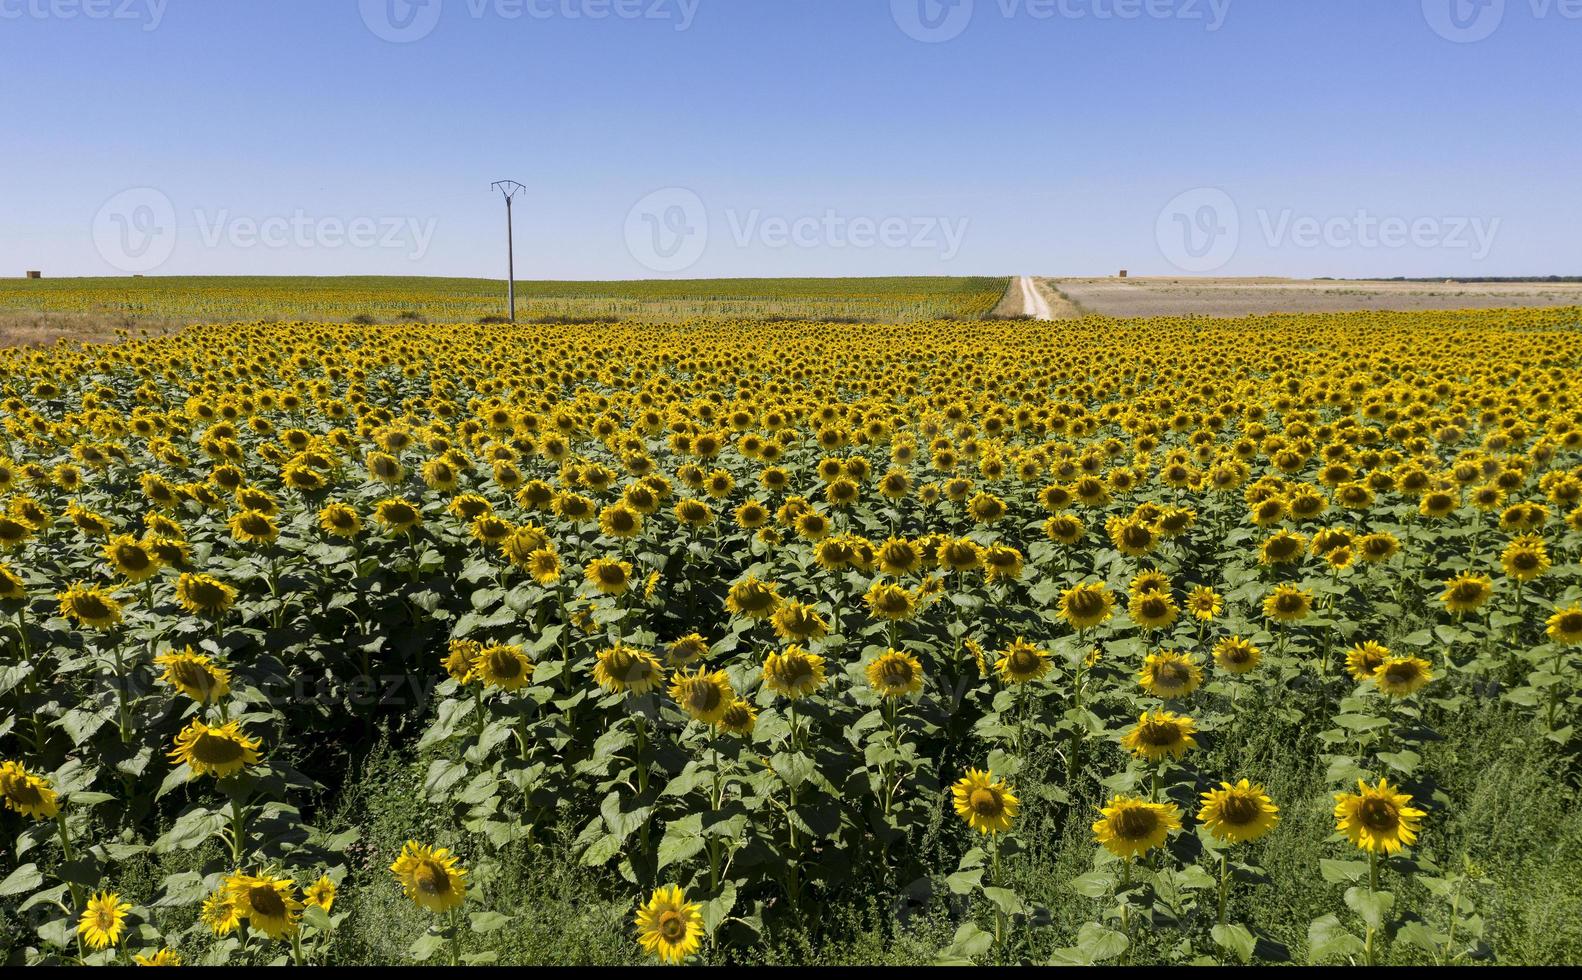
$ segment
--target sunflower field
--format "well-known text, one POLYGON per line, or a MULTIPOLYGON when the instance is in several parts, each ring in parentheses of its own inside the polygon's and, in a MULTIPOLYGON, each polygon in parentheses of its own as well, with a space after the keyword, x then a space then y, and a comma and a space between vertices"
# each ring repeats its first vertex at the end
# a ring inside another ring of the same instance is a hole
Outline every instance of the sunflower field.
POLYGON ((1051 322, 969 321, 868 325, 716 319, 570 326, 229 324, 115 344, 0 351, 0 958, 21 964, 677 963, 1438 964, 1565 962, 1582 957, 1582 816, 1576 808, 1582 696, 1582 309, 1051 322))

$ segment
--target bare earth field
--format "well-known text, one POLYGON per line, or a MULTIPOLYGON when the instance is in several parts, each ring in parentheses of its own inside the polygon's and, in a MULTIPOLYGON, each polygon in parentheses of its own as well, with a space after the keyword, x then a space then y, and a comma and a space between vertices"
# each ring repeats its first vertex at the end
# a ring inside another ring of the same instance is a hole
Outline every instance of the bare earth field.
POLYGON ((1288 280, 1282 278, 1131 278, 1055 279, 1051 284, 1085 312, 1116 317, 1195 315, 1228 317, 1272 313, 1321 313, 1378 310, 1409 311, 1542 307, 1582 305, 1582 283, 1430 283, 1288 280))

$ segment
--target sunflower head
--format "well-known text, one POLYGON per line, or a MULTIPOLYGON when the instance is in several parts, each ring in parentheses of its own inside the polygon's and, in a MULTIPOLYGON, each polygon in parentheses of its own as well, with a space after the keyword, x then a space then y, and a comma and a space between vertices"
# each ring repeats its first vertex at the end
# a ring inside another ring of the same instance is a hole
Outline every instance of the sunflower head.
POLYGON ((1152 762, 1158 762, 1167 758, 1179 759, 1198 745, 1193 735, 1197 732, 1196 724, 1191 718, 1162 710, 1155 710, 1141 715, 1138 722, 1121 740, 1122 746, 1137 757, 1152 762))
POLYGON ((1019 811, 1019 800, 1008 785, 995 779, 991 772, 971 769, 952 786, 953 805, 958 814, 972 829, 984 834, 998 834, 1008 831, 1019 811))
POLYGON ((6 761, 0 764, 0 797, 6 808, 36 820, 54 819, 58 813, 58 796, 47 778, 30 773, 19 761, 6 761))
POLYGON ((161 680, 200 704, 207 704, 215 701, 229 693, 229 671, 216 665, 208 656, 197 653, 191 646, 178 651, 173 651, 155 658, 155 665, 164 668, 161 680))
POLYGON ((825 681, 825 662, 822 657, 808 652, 800 646, 791 645, 783 652, 771 653, 767 656, 763 668, 764 685, 773 692, 795 700, 808 696, 821 687, 825 681))
POLYGON ((223 780, 260 761, 258 750, 262 741, 247 736, 236 720, 212 728, 199 719, 194 719, 175 738, 170 757, 175 763, 188 765, 194 778, 207 775, 223 780))
POLYGON ((1413 657, 1386 657, 1369 677, 1382 693, 1392 697, 1406 697, 1419 691, 1433 679, 1430 663, 1423 658, 1413 657))
POLYGON ((1101 818, 1093 824, 1092 830, 1098 843, 1117 857, 1132 859, 1164 844, 1170 832, 1181 827, 1180 812, 1176 805, 1156 803, 1128 796, 1121 796, 1110 800, 1101 810, 1101 818))
POLYGON ((678 672, 672 679, 669 693, 674 701, 693 719, 708 725, 718 724, 737 697, 725 672, 700 669, 694 673, 678 672))
POLYGON ((1358 780, 1358 793, 1336 793, 1335 817, 1337 829, 1359 848, 1375 853, 1392 854, 1415 842, 1421 819, 1427 814, 1411 806, 1412 797, 1400 793, 1384 778, 1375 785, 1370 787, 1364 780, 1358 780))
POLYGON ((871 687, 883 698, 899 698, 916 694, 923 686, 924 670, 920 661, 911 654, 891 649, 874 659, 866 669, 866 675, 871 687))
POLYGON ((90 896, 79 918, 76 932, 89 947, 96 950, 102 950, 118 944, 125 926, 126 914, 132 910, 132 905, 123 902, 118 894, 104 891, 90 896))
POLYGON ((1201 685, 1203 678, 1202 668, 1192 657, 1173 651, 1162 651, 1150 654, 1146 657, 1139 676, 1140 685, 1150 694, 1167 699, 1182 698, 1192 693, 1201 685))
POLYGON ((680 964, 700 949, 704 931, 703 917, 699 905, 688 902, 683 891, 678 886, 665 886, 655 890, 648 901, 640 906, 636 913, 636 926, 640 945, 649 953, 670 964, 680 964))
POLYGON ((389 868, 400 884, 406 897, 422 908, 435 913, 445 912, 460 905, 465 901, 467 889, 465 878, 467 871, 459 865, 458 859, 445 848, 435 848, 408 840, 397 860, 389 868))
POLYGON ((1202 804, 1198 817, 1216 838, 1227 843, 1241 843, 1257 839, 1272 830, 1279 820, 1278 810, 1262 786, 1243 779, 1236 783, 1222 782, 1219 788, 1202 794, 1202 804))
POLYGON ((594 669, 595 680, 602 688, 613 693, 623 693, 644 694, 659 688, 663 680, 663 669, 658 659, 651 652, 620 644, 598 653, 594 669))

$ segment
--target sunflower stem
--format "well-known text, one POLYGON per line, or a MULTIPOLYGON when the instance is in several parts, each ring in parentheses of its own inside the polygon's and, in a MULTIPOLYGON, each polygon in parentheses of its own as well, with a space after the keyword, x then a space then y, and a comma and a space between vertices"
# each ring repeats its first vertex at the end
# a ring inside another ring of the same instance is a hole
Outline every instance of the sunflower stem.
POLYGON ((1226 925, 1226 913, 1229 884, 1228 865, 1228 852, 1222 851, 1220 857, 1220 881, 1218 901, 1218 925, 1226 925))

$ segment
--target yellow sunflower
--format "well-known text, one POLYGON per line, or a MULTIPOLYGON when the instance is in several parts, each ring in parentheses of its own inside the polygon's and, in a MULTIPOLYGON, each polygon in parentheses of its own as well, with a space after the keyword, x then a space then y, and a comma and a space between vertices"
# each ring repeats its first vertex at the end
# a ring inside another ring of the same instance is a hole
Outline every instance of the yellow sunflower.
POLYGON ((993 666, 1005 684, 1025 684, 1043 678, 1052 668, 1051 654, 1020 637, 1001 653, 993 666))
POLYGON ((1582 605, 1574 604, 1568 607, 1556 610, 1546 621, 1547 634, 1552 641, 1564 645, 1573 645, 1582 642, 1582 605))
POLYGON ((1280 819, 1278 809, 1261 785, 1243 779, 1236 783, 1222 782, 1219 789, 1204 792, 1198 818, 1215 838, 1227 843, 1241 843, 1258 839, 1273 829, 1280 819))
POLYGON ((192 770, 192 778, 207 775, 223 779, 240 772, 244 767, 257 764, 259 760, 258 750, 262 741, 247 737, 236 720, 211 728, 199 719, 192 719, 184 730, 175 736, 170 758, 178 764, 185 763, 192 770))
POLYGON ((1230 674, 1245 674, 1257 668, 1263 654, 1256 645, 1238 636, 1224 637, 1216 643, 1212 651, 1213 658, 1220 668, 1230 674))
POLYGON ((872 661, 865 670, 869 685, 883 698, 898 698, 912 695, 921 690, 924 680, 924 670, 920 661, 911 654, 891 649, 872 661))
POLYGON ((728 676, 724 671, 711 671, 700 669, 694 673, 677 672, 672 679, 669 693, 673 700, 694 720, 710 725, 720 722, 736 697, 728 676))
POLYGON ((1147 655, 1139 675, 1139 683, 1149 694, 1166 699, 1180 698, 1192 694, 1203 682, 1202 668, 1191 656, 1172 651, 1162 651, 1147 655))
POLYGON ((1357 793, 1336 793, 1334 812, 1338 830, 1360 849, 1376 853, 1392 854, 1415 842, 1421 820, 1426 812, 1411 807, 1412 797, 1399 793, 1382 777, 1376 786, 1371 786, 1359 779, 1357 793))
POLYGON ((797 700, 813 693, 825 683, 825 662, 822 657, 808 652, 799 646, 791 645, 782 653, 769 653, 762 668, 765 686, 772 692, 797 700))
POLYGON ((1155 803, 1124 795, 1111 799, 1101 811, 1101 819, 1092 824, 1092 830, 1098 843, 1117 857, 1132 859, 1164 844, 1170 832, 1181 827, 1180 811, 1175 805, 1155 803))
POLYGON ((1492 580, 1487 576, 1464 572, 1447 581, 1440 599, 1448 611, 1457 615, 1474 612, 1488 602, 1493 592, 1492 580))
POLYGON ((443 913, 465 902, 467 885, 464 879, 468 871, 458 865, 458 859, 445 848, 434 848, 409 840, 404 846, 401 855, 389 868, 403 888, 405 896, 419 906, 432 912, 443 913))
POLYGON ((1370 678, 1381 692, 1392 697, 1406 697, 1417 692, 1429 683, 1433 677, 1430 664, 1426 659, 1414 657, 1391 657, 1384 660, 1370 678))
POLYGON ((272 939, 279 939, 293 935, 298 929, 303 904, 295 897, 295 884, 291 879, 235 873, 225 880, 226 893, 238 917, 246 919, 249 926, 272 939))
POLYGON ((738 697, 728 706, 717 724, 718 729, 733 735, 742 736, 750 734, 756 725, 757 711, 751 703, 738 697))
POLYGON ((1122 746, 1137 757, 1152 762, 1159 762, 1166 758, 1179 759, 1198 744, 1193 736, 1197 731, 1196 723, 1190 718, 1161 709, 1141 714, 1138 722, 1121 740, 1122 746))
POLYGON ((622 644, 618 644, 599 653, 594 669, 594 679, 602 688, 613 693, 645 694, 659 688, 663 681, 663 668, 659 661, 652 653, 622 644))
POLYGON ((532 681, 534 670, 533 664, 523 647, 503 644, 486 647, 479 650, 472 666, 472 675, 489 687, 510 691, 517 691, 532 681))
POLYGON ((230 692, 230 672, 216 665, 208 656, 197 653, 190 645, 179 651, 173 651, 155 658, 154 664, 165 669, 160 679, 193 700, 203 704, 213 703, 230 692))
POLYGON ((974 830, 986 835, 1008 832, 1019 811, 1019 800, 1008 785, 994 778, 992 772, 970 768, 965 775, 953 785, 952 792, 954 808, 960 817, 974 830))
POLYGON ((237 598, 237 589, 210 575, 197 573, 182 573, 177 580, 176 595, 181 606, 194 615, 218 616, 229 610, 237 598))
POLYGON ((110 539, 103 548, 103 553, 114 571, 130 583, 142 582, 156 575, 161 567, 160 559, 142 543, 132 536, 123 534, 110 539))
POLYGON ((1111 617, 1114 603, 1112 595, 1102 583, 1084 583, 1065 590, 1060 597, 1060 614, 1073 629, 1084 630, 1100 625, 1111 617))
POLYGON ((184 964, 182 957, 176 952, 168 948, 161 948, 151 955, 139 954, 134 954, 133 959, 135 965, 141 967, 178 967, 184 964))
POLYGON ((601 594, 613 596, 624 594, 631 586, 633 567, 630 562, 607 558, 598 558, 588 563, 585 569, 585 578, 601 594))
POLYGON ((753 575, 730 586, 727 596, 726 608, 732 615, 751 620, 763 620, 771 618, 782 600, 778 593, 778 586, 773 583, 765 583, 753 575))
POLYGON ((1300 589, 1289 584, 1280 584, 1263 602, 1263 613, 1266 618, 1282 624, 1296 623, 1306 619, 1311 613, 1313 605, 1313 594, 1309 591, 1300 589))
POLYGON ((375 505, 375 519, 386 528, 387 532, 391 534, 406 533, 423 524, 423 517, 419 508, 408 501, 400 498, 388 498, 375 505))
POLYGON ((101 630, 107 630, 122 622, 122 606, 112 593, 99 586, 92 586, 78 583, 72 585, 64 592, 58 594, 61 615, 84 626, 101 630))
POLYGON ((677 886, 664 886, 655 890, 648 901, 640 906, 635 914, 639 942, 644 949, 665 963, 680 964, 700 949, 704 930, 704 926, 700 906, 688 901, 683 891, 677 886))
POLYGON ((349 539, 356 537, 362 531, 362 521, 355 509, 344 502, 333 502, 323 507, 318 513, 318 522, 321 529, 326 533, 334 537, 349 539))
POLYGON ((47 778, 30 773, 20 762, 6 761, 0 764, 0 797, 7 808, 36 820, 53 819, 58 815, 58 796, 47 778))
POLYGON ((78 921, 76 932, 91 949, 101 950, 117 944, 125 927, 126 915, 134 906, 122 901, 120 894, 104 891, 91 895, 78 921))

